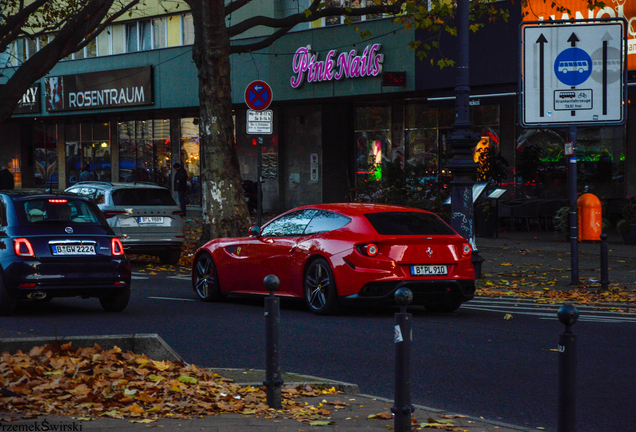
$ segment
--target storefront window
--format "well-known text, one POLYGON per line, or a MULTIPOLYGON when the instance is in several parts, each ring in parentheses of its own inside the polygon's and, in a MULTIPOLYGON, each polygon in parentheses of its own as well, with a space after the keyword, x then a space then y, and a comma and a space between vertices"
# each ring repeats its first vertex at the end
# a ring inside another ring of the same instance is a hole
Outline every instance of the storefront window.
POLYGON ((93 123, 91 122, 83 122, 79 123, 70 123, 65 126, 66 156, 66 175, 68 186, 72 185, 80 181, 80 175, 84 167, 87 167, 90 174, 90 180, 105 181, 111 181, 111 144, 109 122, 103 122, 93 123))
POLYGON ((523 197, 562 198, 567 196, 567 180, 566 161, 563 153, 566 140, 565 134, 549 129, 526 129, 518 136, 516 144, 515 179, 515 196, 523 197))
MULTIPOLYGON (((562 198, 567 196, 567 159, 564 153, 564 145, 567 140, 565 134, 549 129, 528 129, 522 131, 517 140, 516 165, 516 189, 523 196, 546 198, 562 198)), ((577 183, 579 191, 587 190, 602 199, 622 197, 625 169, 625 127, 604 127, 602 128, 581 128, 577 134, 577 183)))
POLYGON ((126 182, 143 181, 156 183, 163 186, 168 187, 169 183, 166 177, 166 170, 170 163, 170 138, 169 134, 170 124, 169 120, 147 120, 143 121, 130 121, 118 123, 119 145, 119 181, 126 182))
POLYGON ((57 147, 57 127, 53 124, 46 125, 42 123, 36 123, 33 128, 34 161, 35 169, 35 187, 50 187, 57 190, 59 181, 58 174, 57 147))
POLYGON ((356 166, 357 181, 359 186, 365 182, 374 181, 380 181, 382 178, 382 167, 384 163, 390 161, 391 153, 390 129, 391 109, 389 105, 377 105, 373 106, 362 106, 356 107, 355 116, 355 132, 357 145, 356 166))
POLYGON ((181 120, 181 162, 188 173, 188 192, 186 200, 186 204, 191 205, 201 205, 201 187, 200 164, 200 146, 198 118, 185 118, 181 120))

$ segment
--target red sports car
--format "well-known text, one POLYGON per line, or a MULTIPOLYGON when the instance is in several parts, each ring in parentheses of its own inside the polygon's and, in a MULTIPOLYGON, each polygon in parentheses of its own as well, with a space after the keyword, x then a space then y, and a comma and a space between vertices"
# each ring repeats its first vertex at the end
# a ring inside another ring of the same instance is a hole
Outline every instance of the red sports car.
POLYGON ((471 245, 440 218, 431 212, 399 206, 355 203, 323 204, 298 207, 280 215, 263 226, 250 228, 250 236, 242 238, 221 238, 210 241, 198 250, 194 257, 192 273, 193 289, 202 301, 218 301, 228 294, 267 294, 262 281, 267 275, 274 274, 280 279, 280 285, 276 293, 280 296, 304 298, 311 311, 317 314, 331 314, 340 306, 353 302, 371 302, 394 301, 394 292, 401 287, 409 288, 413 294, 413 304, 423 305, 428 310, 438 312, 452 312, 474 297, 475 289, 471 245))

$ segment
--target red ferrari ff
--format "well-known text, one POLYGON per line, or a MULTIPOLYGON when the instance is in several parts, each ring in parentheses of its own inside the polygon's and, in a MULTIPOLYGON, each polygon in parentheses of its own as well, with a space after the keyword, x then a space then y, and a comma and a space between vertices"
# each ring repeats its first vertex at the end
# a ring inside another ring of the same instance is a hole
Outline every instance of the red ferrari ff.
POLYGON ((221 238, 210 241, 196 252, 193 263, 192 282, 195 293, 202 301, 216 301, 228 294, 267 294, 262 281, 267 275, 275 274, 281 282, 276 295, 304 298, 311 311, 317 314, 331 314, 340 306, 352 302, 369 302, 394 301, 394 292, 401 287, 409 288, 413 294, 413 304, 421 304, 429 311, 452 312, 474 297, 475 289, 471 245, 438 216, 428 211, 390 205, 351 203, 311 205, 295 208, 266 223, 263 227, 252 227, 247 238, 221 238))

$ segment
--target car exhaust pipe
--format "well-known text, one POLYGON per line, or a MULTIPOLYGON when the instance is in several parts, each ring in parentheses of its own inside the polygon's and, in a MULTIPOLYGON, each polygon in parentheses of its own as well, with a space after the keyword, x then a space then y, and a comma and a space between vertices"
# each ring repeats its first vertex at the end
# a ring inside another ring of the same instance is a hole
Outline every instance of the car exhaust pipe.
POLYGON ((27 296, 29 299, 40 300, 41 300, 47 297, 47 293, 45 292, 40 291, 36 291, 28 294, 27 296))

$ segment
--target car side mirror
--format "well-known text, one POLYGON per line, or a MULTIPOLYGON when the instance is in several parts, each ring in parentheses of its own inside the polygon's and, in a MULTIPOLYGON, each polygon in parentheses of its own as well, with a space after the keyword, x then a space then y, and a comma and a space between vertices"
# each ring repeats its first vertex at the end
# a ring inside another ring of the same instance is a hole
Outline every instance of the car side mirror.
POLYGON ((260 226, 254 225, 256 226, 251 226, 249 229, 249 236, 257 237, 260 233, 260 226))

